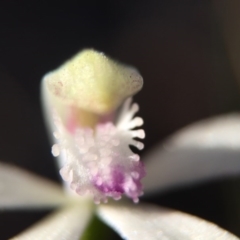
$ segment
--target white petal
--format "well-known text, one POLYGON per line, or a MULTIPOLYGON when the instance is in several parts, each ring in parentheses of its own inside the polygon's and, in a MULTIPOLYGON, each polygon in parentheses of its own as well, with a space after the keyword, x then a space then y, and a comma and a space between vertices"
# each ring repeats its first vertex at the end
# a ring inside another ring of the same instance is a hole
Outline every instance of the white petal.
POLYGON ((173 240, 237 240, 237 237, 213 224, 202 219, 177 211, 158 207, 151 205, 146 205, 142 204, 138 205, 131 205, 109 204, 99 206, 98 211, 98 215, 109 225, 118 232, 123 239, 134 240, 173 240))
POLYGON ((68 206, 51 215, 47 218, 40 222, 35 225, 28 230, 17 236, 11 239, 14 240, 78 240, 84 231, 84 230, 92 215, 92 205, 88 202, 78 202, 77 204, 75 203, 68 206))
POLYGON ((240 174, 240 114, 230 114, 227 115, 199 122, 183 129, 168 139, 165 143, 160 146, 157 146, 154 151, 145 158, 147 175, 143 181, 147 193, 157 189, 159 190, 163 190, 187 184, 190 184, 205 180, 222 177, 232 176, 240 174))
POLYGON ((2 163, 0 163, 0 208, 34 208, 39 208, 50 207, 58 205, 66 202, 66 197, 60 186, 48 180, 43 179, 19 168, 2 163))

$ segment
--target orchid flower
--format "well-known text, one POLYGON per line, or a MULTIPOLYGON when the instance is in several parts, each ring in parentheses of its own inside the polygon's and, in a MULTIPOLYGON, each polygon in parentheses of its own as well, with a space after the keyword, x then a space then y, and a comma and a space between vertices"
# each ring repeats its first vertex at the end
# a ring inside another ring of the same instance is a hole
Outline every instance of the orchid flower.
POLYGON ((142 78, 136 69, 116 62, 102 54, 93 50, 84 50, 56 70, 45 75, 42 82, 42 97, 47 125, 53 142, 52 153, 56 157, 64 185, 64 189, 49 181, 36 176, 18 168, 0 163, 0 207, 6 209, 60 207, 56 212, 29 229, 11 239, 24 240, 36 240, 40 239, 57 240, 76 240, 81 238, 94 213, 104 222, 113 228, 124 239, 136 240, 155 239, 167 240, 188 239, 209 239, 234 240, 239 238, 211 223, 197 217, 177 211, 137 202, 143 193, 142 179, 145 192, 149 193, 159 190, 166 190, 172 187, 189 184, 210 178, 231 175, 240 172, 239 156, 240 142, 239 132, 240 128, 240 116, 236 114, 221 117, 201 122, 187 128, 172 136, 145 159, 145 165, 140 161, 140 157, 129 148, 131 144, 140 150, 144 147, 140 140, 144 138, 144 131, 140 128, 143 123, 142 118, 135 116, 138 110, 138 105, 131 102, 131 96, 141 89, 143 82, 142 78), (124 199, 120 200, 123 196, 130 198, 135 203, 131 203, 124 199), (228 156, 228 162, 224 161, 228 156))

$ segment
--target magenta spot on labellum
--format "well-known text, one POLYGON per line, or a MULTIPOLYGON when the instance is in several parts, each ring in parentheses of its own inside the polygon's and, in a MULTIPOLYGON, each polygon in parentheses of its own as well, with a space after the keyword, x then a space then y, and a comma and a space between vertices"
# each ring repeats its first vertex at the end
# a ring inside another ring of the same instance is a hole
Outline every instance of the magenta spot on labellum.
POLYGON ((112 197, 115 199, 119 199, 123 193, 124 194, 125 194, 136 202, 137 202, 138 198, 142 193, 142 187, 141 180, 145 175, 145 171, 144 166, 142 162, 133 162, 131 169, 126 169, 122 166, 109 166, 111 170, 109 176, 103 176, 99 175, 94 177, 93 184, 97 190, 107 197, 112 197), (137 175, 137 177, 134 177, 131 173, 135 173, 135 176, 137 175))
POLYGON ((130 171, 132 172, 131 177, 128 178, 128 181, 126 181, 124 186, 125 194, 129 197, 133 199, 133 201, 137 203, 138 202, 138 198, 142 193, 142 187, 141 180, 146 174, 144 167, 144 164, 141 162, 134 162, 132 167, 130 171), (134 175, 136 176, 137 173, 137 178, 132 175, 134 175))
POLYGON ((77 127, 76 115, 75 111, 73 107, 70 108, 67 118, 66 126, 66 130, 67 129, 69 133, 74 134, 75 131, 78 126, 77 127))
POLYGON ((139 161, 140 162, 135 162, 134 165, 134 169, 132 169, 139 173, 139 177, 140 179, 144 177, 146 174, 144 163, 139 161))
POLYGON ((93 181, 94 182, 94 186, 101 192, 107 195, 117 193, 123 194, 124 192, 124 190, 122 186, 124 182, 124 179, 123 168, 119 166, 114 166, 116 167, 112 167, 112 170, 109 177, 107 177, 107 180, 101 180, 105 177, 103 176, 96 176, 93 181), (100 183, 102 184, 99 184, 100 183))
POLYGON ((137 179, 133 178, 136 185, 137 185, 138 189, 142 189, 142 185, 140 180, 144 177, 146 176, 146 172, 145 170, 144 163, 142 162, 136 162, 135 165, 136 165, 134 169, 135 169, 136 173, 137 171, 139 175, 139 178, 137 179))

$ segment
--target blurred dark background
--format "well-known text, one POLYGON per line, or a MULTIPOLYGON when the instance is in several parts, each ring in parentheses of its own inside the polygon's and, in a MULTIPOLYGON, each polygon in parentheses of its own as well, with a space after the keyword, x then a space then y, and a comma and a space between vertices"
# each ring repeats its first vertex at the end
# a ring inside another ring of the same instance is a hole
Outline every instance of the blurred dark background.
MULTIPOLYGON (((140 115, 145 119, 145 129, 147 133, 145 152, 174 131, 194 121, 215 115, 240 110, 240 94, 238 84, 240 77, 238 68, 240 52, 239 41, 240 18, 238 12, 240 8, 237 0, 227 1, 191 0, 161 0, 85 1, 26 1, 1 0, 0 5, 0 156, 2 161, 12 163, 59 182, 58 175, 50 152, 50 148, 43 122, 39 97, 39 86, 42 75, 55 68, 78 51, 89 46, 104 52, 114 58, 137 67, 145 79, 144 88, 135 98, 141 107, 140 115)), ((231 180, 217 181, 190 188, 177 190, 168 194, 160 195, 147 200, 166 206, 178 209, 212 221, 240 236, 239 224, 240 220, 239 190, 240 178, 231 180)), ((48 212, 0 211, 0 239, 6 239, 16 234, 47 214, 48 212)))

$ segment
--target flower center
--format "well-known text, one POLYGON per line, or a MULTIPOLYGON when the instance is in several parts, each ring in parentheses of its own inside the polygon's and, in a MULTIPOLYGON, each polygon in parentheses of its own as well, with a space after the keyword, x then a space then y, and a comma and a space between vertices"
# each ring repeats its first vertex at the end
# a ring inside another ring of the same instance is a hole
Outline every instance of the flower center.
POLYGON ((143 121, 140 117, 134 117, 138 110, 138 104, 131 104, 131 99, 126 100, 122 107, 120 114, 115 123, 116 111, 127 97, 132 96, 142 88, 143 80, 141 76, 135 68, 119 63, 109 58, 102 53, 91 49, 85 49, 57 69, 46 74, 43 79, 42 90, 42 97, 45 110, 46 121, 51 129, 58 129, 54 134, 56 142, 52 149, 53 156, 59 156, 58 161, 61 169, 60 173, 62 177, 66 182, 67 187, 72 189, 78 194, 83 195, 88 194, 92 195, 96 203, 106 202, 109 197, 118 200, 124 194, 133 199, 134 202, 138 202, 138 198, 142 193, 141 179, 145 176, 144 165, 139 160, 139 156, 133 152, 129 147, 131 145, 139 149, 143 149, 143 144, 135 138, 144 138, 144 131, 136 128, 142 127, 143 121))

